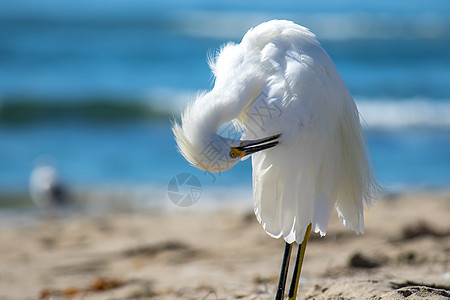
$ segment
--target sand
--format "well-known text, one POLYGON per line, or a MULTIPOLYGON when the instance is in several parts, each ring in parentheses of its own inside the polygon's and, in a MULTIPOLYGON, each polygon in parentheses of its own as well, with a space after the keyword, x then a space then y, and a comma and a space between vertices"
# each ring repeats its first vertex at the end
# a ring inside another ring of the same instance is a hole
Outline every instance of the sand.
MULTIPOLYGON (((270 238, 258 223, 251 211, 239 209, 221 209, 203 210, 199 202, 196 207, 158 211, 111 212, 95 215, 67 215, 57 218, 40 218, 36 221, 0 227, 0 299, 263 299, 274 299, 284 245, 283 240, 270 238)), ((334 213, 326 238, 313 234, 307 248, 298 299, 450 299, 450 193, 415 193, 397 195, 377 201, 373 206, 365 211, 366 233, 358 236, 344 227, 334 213)))

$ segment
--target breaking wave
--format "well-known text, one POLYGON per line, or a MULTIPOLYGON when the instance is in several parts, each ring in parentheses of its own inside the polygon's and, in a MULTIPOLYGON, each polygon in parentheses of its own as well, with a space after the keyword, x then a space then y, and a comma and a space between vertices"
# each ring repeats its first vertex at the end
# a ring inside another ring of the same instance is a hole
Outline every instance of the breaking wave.
POLYGON ((450 129, 450 100, 441 100, 419 99, 414 99, 396 100, 392 99, 378 100, 361 100, 356 102, 363 121, 367 127, 377 129, 421 128, 440 129, 450 129))

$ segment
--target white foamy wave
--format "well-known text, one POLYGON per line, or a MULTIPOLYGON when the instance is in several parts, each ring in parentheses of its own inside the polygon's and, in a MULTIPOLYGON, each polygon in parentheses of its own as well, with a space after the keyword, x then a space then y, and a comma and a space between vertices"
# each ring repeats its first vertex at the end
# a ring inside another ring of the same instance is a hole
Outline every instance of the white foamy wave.
POLYGON ((240 40, 248 29, 254 27, 260 23, 272 19, 288 19, 309 28, 317 35, 320 40, 377 39, 414 38, 431 39, 448 37, 450 33, 450 22, 446 16, 435 13, 425 13, 421 15, 404 16, 400 18, 395 14, 355 13, 318 13, 298 14, 280 13, 228 12, 194 11, 183 12, 182 17, 173 20, 180 25, 177 30, 189 36, 224 39, 231 39, 240 40))
POLYGON ((158 87, 146 91, 141 97, 150 103, 155 108, 162 112, 178 114, 185 108, 187 104, 195 99, 198 92, 191 90, 187 90, 177 89, 165 87, 158 87))
POLYGON ((437 101, 426 99, 410 99, 404 100, 384 99, 382 100, 357 100, 356 102, 364 124, 371 129, 377 128, 386 129, 411 128, 423 128, 450 129, 450 99, 437 101))

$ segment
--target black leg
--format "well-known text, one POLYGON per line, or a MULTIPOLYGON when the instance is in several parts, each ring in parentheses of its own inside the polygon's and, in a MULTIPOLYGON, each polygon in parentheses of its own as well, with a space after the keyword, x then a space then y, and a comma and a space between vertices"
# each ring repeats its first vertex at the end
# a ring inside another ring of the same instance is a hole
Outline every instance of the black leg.
POLYGON ((282 263, 279 281, 277 292, 275 300, 283 300, 288 270, 290 257, 292 248, 292 244, 285 243, 285 249, 282 263))
POLYGON ((300 260, 302 244, 301 243, 298 247, 297 256, 293 273, 292 278, 292 279, 289 291, 288 298, 289 299, 293 298, 295 293, 297 292, 296 289, 296 284, 297 276, 299 279, 299 260, 300 260))
POLYGON ((299 245, 298 249, 297 256, 291 283, 289 292, 288 296, 288 300, 295 300, 297 295, 298 284, 299 282, 302 265, 305 253, 307 243, 309 238, 312 225, 311 223, 310 223, 307 228, 303 242, 299 245))

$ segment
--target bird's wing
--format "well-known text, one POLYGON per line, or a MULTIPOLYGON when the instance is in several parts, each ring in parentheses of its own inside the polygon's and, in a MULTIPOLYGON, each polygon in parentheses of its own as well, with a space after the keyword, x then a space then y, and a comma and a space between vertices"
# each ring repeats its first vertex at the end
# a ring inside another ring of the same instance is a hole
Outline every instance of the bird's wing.
POLYGON ((296 32, 292 32, 272 38, 262 50, 262 58, 271 61, 274 72, 267 80, 261 92, 239 118, 245 129, 245 138, 260 138, 281 132, 282 136, 279 145, 269 150, 254 154, 252 158, 253 172, 254 205, 256 216, 268 234, 275 237, 283 236, 287 242, 302 242, 307 225, 312 222, 314 231, 325 234, 332 209, 336 207, 345 225, 359 233, 363 231, 363 199, 372 182, 362 139, 358 112, 351 96, 331 60, 318 42, 300 28, 296 32))

